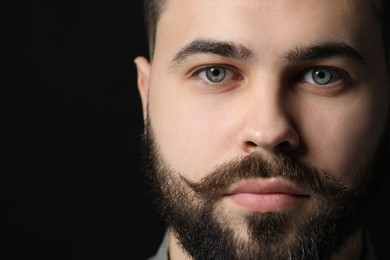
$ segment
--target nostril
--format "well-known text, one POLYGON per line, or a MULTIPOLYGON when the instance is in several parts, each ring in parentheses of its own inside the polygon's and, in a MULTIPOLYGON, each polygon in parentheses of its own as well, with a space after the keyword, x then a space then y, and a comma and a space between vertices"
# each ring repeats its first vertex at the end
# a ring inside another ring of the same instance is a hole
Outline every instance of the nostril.
POLYGON ((247 147, 252 148, 256 147, 257 145, 255 142, 251 141, 246 141, 245 144, 247 147))
POLYGON ((298 148, 300 142, 300 138, 298 133, 293 126, 289 122, 285 121, 278 121, 269 127, 265 126, 247 127, 240 133, 239 138, 240 147, 245 151, 250 153, 257 151, 263 151, 271 153, 282 153, 291 152, 298 148))
MULTIPOLYGON (((293 149, 293 144, 288 141, 282 141, 275 146, 273 147, 268 147, 267 151, 274 153, 284 153, 289 152, 293 149)), ((252 152, 259 149, 264 149, 264 146, 262 146, 253 141, 246 141, 245 144, 247 150, 251 152, 252 152)))
POLYGON ((291 143, 288 141, 284 141, 280 142, 276 147, 275 145, 274 151, 278 153, 283 152, 289 151, 291 148, 291 143))

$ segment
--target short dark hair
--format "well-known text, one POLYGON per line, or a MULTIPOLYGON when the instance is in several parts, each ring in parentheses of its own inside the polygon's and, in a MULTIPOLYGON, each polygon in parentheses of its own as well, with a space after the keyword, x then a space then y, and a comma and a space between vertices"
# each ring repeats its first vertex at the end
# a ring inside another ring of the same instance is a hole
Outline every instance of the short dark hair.
MULTIPOLYGON (((157 28, 158 23, 162 13, 167 6, 169 0, 144 0, 144 20, 146 28, 148 47, 150 59, 154 59, 153 58, 155 47, 157 28)), ((389 20, 385 15, 388 9, 389 1, 379 0, 367 0, 371 2, 375 16, 378 18, 382 25, 383 37, 386 55, 386 59, 387 57, 388 49, 387 45, 389 36, 388 27, 389 20)))
POLYGON ((149 53, 150 59, 154 58, 153 57, 155 46, 157 29, 157 25, 162 13, 165 8, 167 4, 167 0, 144 0, 144 21, 145 23, 147 36, 149 53))

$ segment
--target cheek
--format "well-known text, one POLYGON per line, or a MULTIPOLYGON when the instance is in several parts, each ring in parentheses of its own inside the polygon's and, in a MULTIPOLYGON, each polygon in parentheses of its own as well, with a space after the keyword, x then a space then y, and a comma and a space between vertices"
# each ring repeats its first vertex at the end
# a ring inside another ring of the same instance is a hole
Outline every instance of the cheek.
POLYGON ((352 177, 349 173, 366 165, 376 148, 385 128, 387 113, 386 104, 379 99, 375 98, 370 99, 362 98, 357 98, 352 101, 348 100, 333 106, 327 106, 327 108, 332 107, 331 109, 322 109, 317 116, 312 119, 314 123, 308 128, 307 135, 308 149, 307 160, 309 164, 324 170, 327 170, 339 178, 347 180, 352 177))
POLYGON ((223 153, 226 147, 227 140, 231 140, 229 132, 229 118, 233 115, 220 106, 216 104, 217 100, 210 101, 202 98, 186 98, 182 92, 179 96, 176 91, 162 92, 160 88, 150 92, 149 109, 151 123, 157 142, 160 147, 162 153, 173 168, 191 179, 196 180, 206 175, 219 162, 226 160, 226 154, 223 153))

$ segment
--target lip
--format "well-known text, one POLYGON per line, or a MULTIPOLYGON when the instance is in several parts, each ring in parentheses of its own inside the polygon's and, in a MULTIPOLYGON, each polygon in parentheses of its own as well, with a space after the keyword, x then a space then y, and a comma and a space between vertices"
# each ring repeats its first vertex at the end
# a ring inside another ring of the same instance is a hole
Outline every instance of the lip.
POLYGON ((275 178, 251 178, 240 181, 232 186, 227 192, 224 197, 240 208, 253 212, 276 212, 285 211, 300 205, 309 199, 309 194, 293 183, 283 178, 277 177, 275 178))

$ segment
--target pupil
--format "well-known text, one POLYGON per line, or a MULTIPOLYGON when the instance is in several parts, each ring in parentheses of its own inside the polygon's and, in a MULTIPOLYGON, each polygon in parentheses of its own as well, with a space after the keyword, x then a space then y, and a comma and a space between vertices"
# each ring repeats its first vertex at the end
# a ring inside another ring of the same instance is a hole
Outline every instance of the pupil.
POLYGON ((214 76, 218 76, 220 73, 218 69, 212 69, 212 73, 214 76))
POLYGON ((329 84, 330 81, 331 83, 332 77, 332 72, 328 69, 319 69, 314 71, 313 72, 313 79, 315 83, 322 85, 329 84))
POLYGON ((326 77, 324 76, 326 76, 324 72, 320 71, 321 72, 317 72, 317 76, 322 79, 326 77))
POLYGON ((209 80, 213 82, 220 82, 225 78, 226 72, 224 68, 218 67, 213 67, 215 68, 211 68, 207 69, 207 70, 206 74, 209 80))

